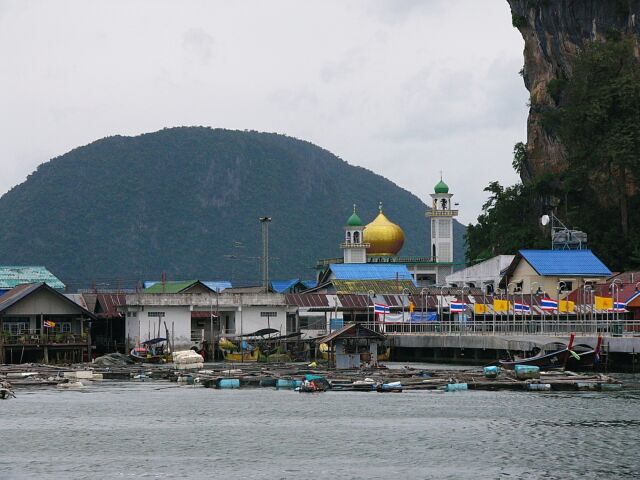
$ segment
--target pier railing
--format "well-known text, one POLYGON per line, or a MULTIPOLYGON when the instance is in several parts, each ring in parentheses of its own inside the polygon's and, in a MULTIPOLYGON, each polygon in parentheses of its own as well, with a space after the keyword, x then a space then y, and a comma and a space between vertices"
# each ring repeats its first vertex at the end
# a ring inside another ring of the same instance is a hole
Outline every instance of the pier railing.
POLYGON ((589 335, 602 334, 614 336, 640 336, 640 320, 604 320, 592 321, 588 320, 562 319, 531 320, 516 319, 508 321, 479 321, 457 322, 438 321, 419 323, 369 323, 364 325, 368 328, 389 335, 546 335, 551 335, 575 333, 579 335, 589 335))

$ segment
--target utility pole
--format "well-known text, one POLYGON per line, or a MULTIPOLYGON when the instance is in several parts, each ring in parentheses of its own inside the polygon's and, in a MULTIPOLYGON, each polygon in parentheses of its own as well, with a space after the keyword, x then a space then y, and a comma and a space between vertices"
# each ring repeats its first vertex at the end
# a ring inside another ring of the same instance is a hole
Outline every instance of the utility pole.
POLYGON ((262 285, 265 293, 269 293, 269 235, 268 228, 271 221, 271 217, 266 216, 258 218, 262 225, 262 241, 263 245, 262 260, 262 285))

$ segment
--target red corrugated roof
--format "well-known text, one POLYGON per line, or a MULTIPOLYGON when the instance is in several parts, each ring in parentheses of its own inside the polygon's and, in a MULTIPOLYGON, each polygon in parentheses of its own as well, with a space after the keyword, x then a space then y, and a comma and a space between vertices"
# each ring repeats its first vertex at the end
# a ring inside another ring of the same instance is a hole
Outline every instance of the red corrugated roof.
POLYGON ((95 310, 96 314, 100 317, 113 317, 122 318, 125 314, 117 309, 121 306, 126 306, 126 294, 119 294, 101 293, 97 294, 95 310))
POLYGON ((344 308, 367 309, 373 306, 369 297, 364 295, 350 294, 339 294, 338 298, 341 304, 344 308))
POLYGON ((287 304, 296 306, 301 307, 328 307, 329 305, 326 295, 320 294, 286 294, 285 297, 287 304))

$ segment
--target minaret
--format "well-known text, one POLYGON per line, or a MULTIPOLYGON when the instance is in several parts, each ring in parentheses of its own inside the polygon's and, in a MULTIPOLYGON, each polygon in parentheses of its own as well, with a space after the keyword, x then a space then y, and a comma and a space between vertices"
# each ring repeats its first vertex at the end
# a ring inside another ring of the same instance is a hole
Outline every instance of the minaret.
MULTIPOLYGON (((430 254, 433 258, 434 262, 441 263, 453 263, 453 218, 458 215, 458 211, 452 209, 451 197, 453 196, 449 191, 449 187, 443 182, 441 173, 441 178, 431 195, 432 199, 432 209, 425 214, 431 219, 431 247, 430 254)), ((444 280, 444 276, 453 272, 453 265, 449 266, 438 266, 437 277, 437 283, 441 284, 444 280)))
POLYGON ((343 261, 345 264, 350 263, 367 263, 366 252, 369 244, 364 242, 363 237, 364 227, 360 218, 356 212, 356 206, 354 203, 353 208, 353 213, 349 218, 345 227, 345 241, 340 245, 343 250, 343 261))

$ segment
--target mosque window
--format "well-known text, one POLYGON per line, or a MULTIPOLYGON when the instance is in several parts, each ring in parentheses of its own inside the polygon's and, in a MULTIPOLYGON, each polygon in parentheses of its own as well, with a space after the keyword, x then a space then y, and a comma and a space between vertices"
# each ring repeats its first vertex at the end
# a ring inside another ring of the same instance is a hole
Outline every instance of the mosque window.
POLYGON ((441 199, 441 204, 442 210, 446 210, 447 208, 447 199, 443 199, 445 198, 441 199))
POLYGON ((353 233, 353 241, 355 244, 359 244, 360 242, 360 238, 358 230, 353 233))
POLYGON ((346 234, 346 243, 351 243, 351 232, 347 231, 346 234))

